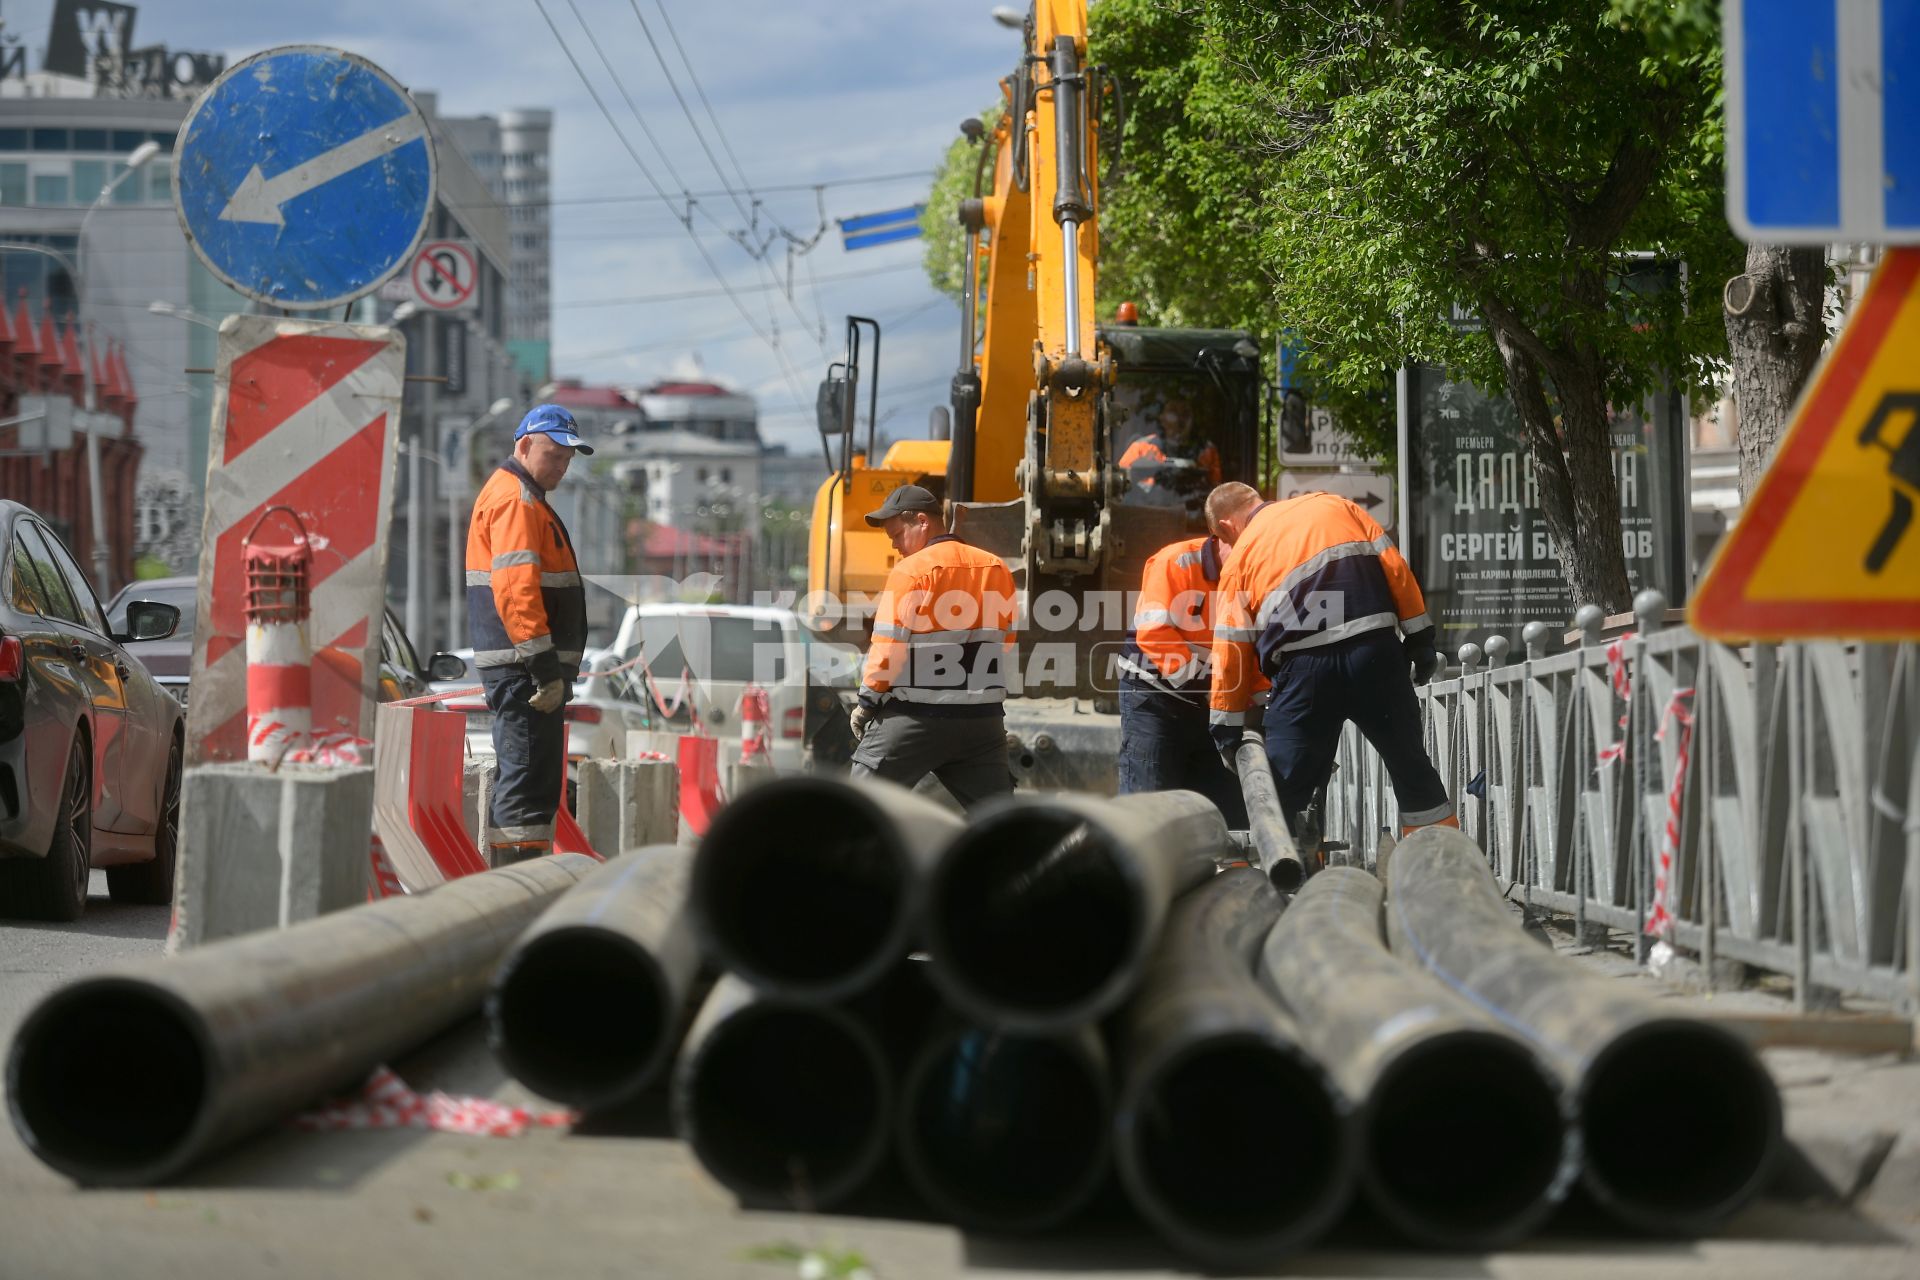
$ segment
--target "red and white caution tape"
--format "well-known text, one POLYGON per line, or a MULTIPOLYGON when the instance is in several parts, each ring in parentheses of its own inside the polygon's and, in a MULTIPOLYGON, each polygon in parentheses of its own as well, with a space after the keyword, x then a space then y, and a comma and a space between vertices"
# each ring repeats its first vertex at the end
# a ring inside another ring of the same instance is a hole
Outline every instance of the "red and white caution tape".
POLYGON ((1618 737, 1614 742, 1600 749, 1596 759, 1596 769, 1613 764, 1623 757, 1627 748, 1627 735, 1630 719, 1632 686, 1625 656, 1627 642, 1634 638, 1630 631, 1615 639, 1606 649, 1610 683, 1617 697, 1626 703, 1618 719, 1618 737))
POLYGON ((1674 926, 1672 908, 1672 875, 1679 845, 1683 795, 1689 761, 1694 719, 1689 703, 1694 694, 1694 688, 1684 687, 1675 690, 1665 710, 1657 738, 1664 741, 1670 726, 1677 723, 1679 727, 1674 769, 1668 791, 1667 818, 1655 866, 1654 893, 1645 932, 1657 937, 1670 937, 1674 926))
POLYGON ((374 1071, 357 1097, 335 1101, 293 1118, 292 1126, 309 1131, 396 1129, 423 1129, 473 1136, 514 1137, 532 1127, 563 1127, 577 1122, 578 1114, 571 1111, 534 1112, 476 1097, 451 1095, 438 1091, 422 1095, 409 1087, 392 1071, 383 1065, 374 1071))

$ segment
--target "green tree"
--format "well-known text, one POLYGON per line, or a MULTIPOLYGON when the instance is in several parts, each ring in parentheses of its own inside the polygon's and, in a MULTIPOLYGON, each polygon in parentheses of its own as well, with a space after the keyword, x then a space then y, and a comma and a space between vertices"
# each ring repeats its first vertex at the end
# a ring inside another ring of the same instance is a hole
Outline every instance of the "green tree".
POLYGON ((1231 324, 1296 335, 1325 394, 1354 403, 1377 394, 1384 373, 1406 358, 1447 364, 1486 386, 1505 385, 1527 430, 1546 518, 1576 597, 1618 610, 1630 604, 1608 432, 1612 405, 1631 405, 1668 379, 1698 386, 1727 349, 1718 296, 1721 281, 1740 270, 1741 252, 1721 215, 1720 59, 1715 8, 1702 0, 1451 0, 1444 4, 1381 4, 1368 0, 1196 0, 1180 9, 1147 0, 1104 0, 1093 9, 1093 57, 1116 68, 1130 92, 1126 172, 1110 186, 1103 214, 1103 296, 1137 292, 1151 321, 1231 324), (1643 293, 1623 286, 1646 256, 1688 264, 1684 288, 1643 293), (1458 308, 1485 320, 1476 332, 1448 323, 1458 308))
POLYGON ((972 142, 964 136, 954 139, 942 160, 919 220, 924 240, 923 265, 933 286, 957 300, 961 299, 965 260, 964 239, 957 215, 960 203, 973 197, 976 169, 984 148, 986 168, 981 180, 983 194, 992 194, 993 132, 1003 111, 993 106, 978 116, 986 132, 980 141, 972 142))

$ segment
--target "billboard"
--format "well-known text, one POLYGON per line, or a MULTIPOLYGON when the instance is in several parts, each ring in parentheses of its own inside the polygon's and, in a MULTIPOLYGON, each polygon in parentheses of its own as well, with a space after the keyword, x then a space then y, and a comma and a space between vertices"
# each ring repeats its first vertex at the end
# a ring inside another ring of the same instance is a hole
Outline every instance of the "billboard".
POLYGON ((48 43, 42 64, 45 71, 91 79, 98 59, 117 63, 131 53, 136 6, 102 0, 57 0, 52 17, 48 43))
MULTIPOLYGON (((1519 653, 1521 628, 1538 619, 1563 632, 1576 606, 1542 510, 1533 457, 1517 412, 1504 394, 1490 394, 1433 366, 1409 366, 1400 443, 1409 517, 1399 539, 1425 593, 1445 655, 1502 633, 1519 653)), ((1685 601, 1689 520, 1687 489, 1687 422, 1683 397, 1669 391, 1614 414, 1610 431, 1627 571, 1632 592, 1657 587, 1676 606, 1685 601)))

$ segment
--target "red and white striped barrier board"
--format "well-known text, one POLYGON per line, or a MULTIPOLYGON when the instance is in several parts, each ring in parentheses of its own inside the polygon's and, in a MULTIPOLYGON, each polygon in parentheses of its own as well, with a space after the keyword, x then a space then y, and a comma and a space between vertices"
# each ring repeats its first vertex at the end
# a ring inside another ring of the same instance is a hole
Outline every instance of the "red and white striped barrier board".
POLYGON ((284 505, 298 513, 312 540, 312 730, 317 743, 371 738, 405 353, 404 338, 388 328, 237 315, 224 324, 219 339, 212 437, 209 448, 188 734, 189 764, 247 759, 246 637, 241 540, 267 506, 284 505))

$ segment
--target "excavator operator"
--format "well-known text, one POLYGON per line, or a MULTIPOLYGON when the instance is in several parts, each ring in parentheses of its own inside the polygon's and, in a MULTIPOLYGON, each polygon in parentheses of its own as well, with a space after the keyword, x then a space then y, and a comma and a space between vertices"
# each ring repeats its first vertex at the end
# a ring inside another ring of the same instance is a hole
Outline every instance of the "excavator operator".
POLYGON ((1186 399, 1172 398, 1160 410, 1157 425, 1145 435, 1134 440, 1121 455, 1119 466, 1140 489, 1152 490, 1160 483, 1162 469, 1186 461, 1198 468, 1210 487, 1221 483, 1222 470, 1219 452, 1211 442, 1193 439, 1193 413, 1186 399))
POLYGON ((1229 761, 1242 738, 1259 672, 1274 685, 1264 716, 1265 741, 1282 807, 1297 832, 1301 814, 1330 775, 1343 725, 1352 720, 1381 755, 1394 787, 1403 835, 1425 825, 1459 826, 1444 785, 1425 751, 1413 679, 1425 682, 1439 666, 1434 632, 1418 583, 1390 538, 1360 506, 1336 495, 1318 492, 1279 502, 1263 502, 1250 486, 1229 482, 1210 493, 1205 507, 1210 529, 1232 548, 1220 575, 1209 714, 1213 743, 1229 761))

